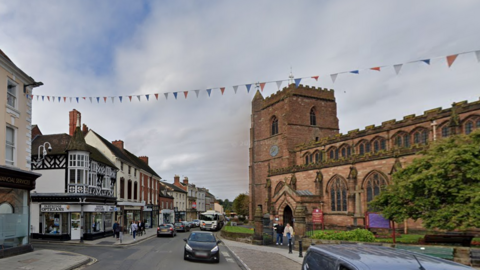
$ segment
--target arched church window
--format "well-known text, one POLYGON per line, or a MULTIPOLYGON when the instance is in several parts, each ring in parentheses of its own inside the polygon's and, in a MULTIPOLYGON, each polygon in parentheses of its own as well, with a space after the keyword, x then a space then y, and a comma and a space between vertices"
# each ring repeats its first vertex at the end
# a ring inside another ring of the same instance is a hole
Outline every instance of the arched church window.
POLYGON ((365 186, 366 190, 367 200, 367 204, 380 194, 381 189, 387 185, 387 181, 383 175, 377 172, 373 172, 367 177, 365 186))
POLYGON ((374 151, 375 153, 380 151, 381 150, 386 150, 386 140, 383 138, 378 138, 373 141, 374 151))
POLYGON ((320 161, 320 156, 321 156, 319 151, 316 151, 314 155, 315 157, 315 163, 319 163, 320 161))
POLYGON ((404 132, 400 133, 394 137, 394 142, 395 146, 400 147, 410 147, 410 136, 408 133, 404 132))
POLYGON ((347 187, 346 183, 342 178, 338 177, 336 177, 332 182, 330 188, 331 211, 347 211, 347 187))
POLYGON ((310 111, 310 125, 311 125, 315 126, 316 124, 316 117, 315 110, 313 107, 310 111))
POLYGON ((359 151, 358 150, 359 155, 363 155, 370 152, 370 142, 369 142, 365 140, 361 141, 358 145, 358 149, 359 151))
POLYGON ((5 203, 0 203, 0 214, 12 214, 14 213, 14 209, 12 205, 10 203, 4 202, 5 203))
POLYGON ((480 117, 478 120, 477 118, 476 124, 476 128, 480 128, 480 117))
POLYGON ((415 131, 413 135, 414 139, 414 144, 426 144, 428 140, 428 131, 425 129, 421 129, 416 131, 415 131))
POLYGON ((278 134, 278 120, 275 116, 272 118, 271 129, 271 135, 275 135, 278 134))
POLYGON ((473 130, 473 123, 472 121, 468 121, 465 125, 465 133, 466 135, 470 134, 473 130))

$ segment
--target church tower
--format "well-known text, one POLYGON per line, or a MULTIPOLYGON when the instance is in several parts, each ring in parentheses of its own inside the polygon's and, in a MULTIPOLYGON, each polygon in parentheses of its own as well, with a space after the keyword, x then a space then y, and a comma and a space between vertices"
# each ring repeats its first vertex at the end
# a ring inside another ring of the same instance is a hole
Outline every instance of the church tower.
POLYGON ((295 165, 295 156, 293 150, 297 145, 313 141, 339 133, 336 103, 333 90, 324 89, 300 85, 297 87, 294 83, 290 82, 289 86, 265 99, 258 90, 252 100, 251 130, 250 128, 249 175, 250 210, 250 219, 252 220, 257 206, 261 205, 263 213, 271 211, 267 207, 267 202, 270 198, 267 190, 268 184, 269 170, 289 167, 295 165))

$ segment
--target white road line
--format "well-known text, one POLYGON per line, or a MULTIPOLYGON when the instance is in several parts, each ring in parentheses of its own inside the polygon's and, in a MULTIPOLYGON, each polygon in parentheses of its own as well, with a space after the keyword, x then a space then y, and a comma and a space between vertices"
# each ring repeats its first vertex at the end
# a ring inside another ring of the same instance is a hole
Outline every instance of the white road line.
POLYGON ((224 257, 230 257, 230 256, 229 252, 221 252, 224 257))
POLYGON ((231 263, 235 263, 235 260, 231 258, 225 258, 226 261, 231 263))

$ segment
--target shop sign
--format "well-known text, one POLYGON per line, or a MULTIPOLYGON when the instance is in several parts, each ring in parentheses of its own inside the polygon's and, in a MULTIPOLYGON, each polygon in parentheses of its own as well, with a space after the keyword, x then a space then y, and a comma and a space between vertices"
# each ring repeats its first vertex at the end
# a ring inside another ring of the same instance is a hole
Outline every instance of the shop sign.
POLYGON ((69 206, 65 205, 41 205, 41 212, 67 212, 68 209, 66 208, 69 206))
POLYGON ((115 207, 114 206, 100 205, 85 205, 83 209, 84 211, 91 212, 114 212, 115 207))

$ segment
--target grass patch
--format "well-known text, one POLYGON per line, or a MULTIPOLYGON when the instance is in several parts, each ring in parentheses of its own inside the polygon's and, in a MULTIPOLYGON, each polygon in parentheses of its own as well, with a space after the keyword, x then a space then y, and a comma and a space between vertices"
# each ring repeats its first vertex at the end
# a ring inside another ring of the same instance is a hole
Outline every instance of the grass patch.
POLYGON ((239 233, 254 234, 254 233, 253 229, 246 228, 237 226, 224 226, 222 230, 226 231, 227 232, 239 233))
MULTIPOLYGON (((419 240, 424 237, 424 235, 412 234, 403 234, 395 238, 397 243, 414 244, 418 243, 419 240)), ((387 243, 393 243, 393 238, 378 238, 374 241, 376 242, 387 243)))

